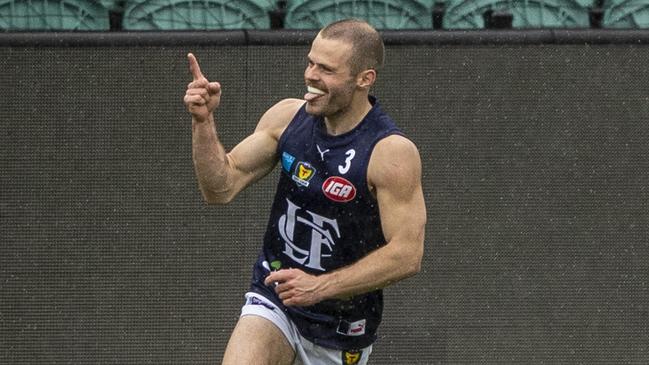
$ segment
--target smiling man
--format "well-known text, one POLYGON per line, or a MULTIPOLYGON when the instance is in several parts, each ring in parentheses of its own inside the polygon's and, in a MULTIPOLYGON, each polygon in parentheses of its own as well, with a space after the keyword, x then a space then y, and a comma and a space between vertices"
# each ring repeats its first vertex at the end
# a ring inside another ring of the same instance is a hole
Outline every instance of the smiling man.
POLYGON ((201 191, 207 203, 227 204, 241 191, 267 174, 280 162, 281 174, 259 258, 254 266, 251 285, 239 320, 232 334, 222 364, 298 364, 313 365, 336 364, 367 364, 381 319, 383 304, 381 289, 419 272, 422 257, 426 212, 421 183, 421 161, 416 146, 407 139, 369 93, 383 64, 384 45, 378 32, 364 21, 351 19, 333 23, 321 30, 313 41, 304 75, 307 92, 302 99, 288 99, 278 102, 261 117, 254 132, 227 153, 219 141, 213 112, 220 104, 221 86, 204 78, 194 55, 187 55, 193 80, 188 86, 184 101, 192 117, 194 167, 201 191))

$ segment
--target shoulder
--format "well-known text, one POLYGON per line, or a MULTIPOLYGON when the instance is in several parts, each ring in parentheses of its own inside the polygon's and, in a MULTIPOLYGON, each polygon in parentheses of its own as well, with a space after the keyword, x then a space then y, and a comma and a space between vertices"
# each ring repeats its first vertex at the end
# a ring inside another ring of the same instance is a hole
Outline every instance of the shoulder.
POLYGON ((304 100, 296 99, 283 99, 271 107, 263 114, 256 127, 255 131, 267 131, 278 137, 280 136, 305 102, 304 100))
POLYGON ((421 184, 421 161, 419 152, 415 144, 410 140, 402 135, 394 134, 381 139, 374 148, 371 154, 368 169, 368 182, 373 190, 378 188, 385 187, 392 189, 397 188, 405 190, 412 189, 421 184))

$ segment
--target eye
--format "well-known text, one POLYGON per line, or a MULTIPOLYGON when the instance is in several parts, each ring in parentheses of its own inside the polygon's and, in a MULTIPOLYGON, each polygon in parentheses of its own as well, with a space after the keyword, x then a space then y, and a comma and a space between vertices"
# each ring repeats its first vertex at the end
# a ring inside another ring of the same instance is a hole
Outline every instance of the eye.
POLYGON ((331 75, 335 73, 334 69, 331 68, 327 66, 323 65, 319 65, 319 67, 324 74, 331 75))
POLYGON ((325 74, 330 75, 334 74, 336 72, 331 68, 322 64, 316 63, 310 59, 307 59, 307 68, 312 68, 314 67, 319 71, 325 74))

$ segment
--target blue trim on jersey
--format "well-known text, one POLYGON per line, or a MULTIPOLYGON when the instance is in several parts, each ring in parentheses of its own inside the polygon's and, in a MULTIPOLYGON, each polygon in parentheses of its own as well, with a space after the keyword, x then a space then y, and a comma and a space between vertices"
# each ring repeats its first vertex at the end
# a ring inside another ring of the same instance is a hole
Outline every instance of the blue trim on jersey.
POLYGON ((295 157, 286 152, 283 152, 281 162, 282 160, 282 166, 284 170, 288 172, 290 171, 294 161, 295 161, 295 157))

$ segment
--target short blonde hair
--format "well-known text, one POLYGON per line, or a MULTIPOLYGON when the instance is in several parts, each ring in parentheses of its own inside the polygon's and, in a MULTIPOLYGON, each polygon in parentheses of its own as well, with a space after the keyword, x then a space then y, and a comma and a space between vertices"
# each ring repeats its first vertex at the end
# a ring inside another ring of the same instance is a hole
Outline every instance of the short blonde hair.
POLYGON ((323 28, 319 33, 322 38, 327 39, 333 39, 345 41, 352 45, 352 54, 350 58, 350 64, 351 72, 355 75, 367 69, 372 69, 378 72, 383 66, 385 49, 383 41, 378 31, 365 21, 358 19, 344 19, 330 24, 323 28))

